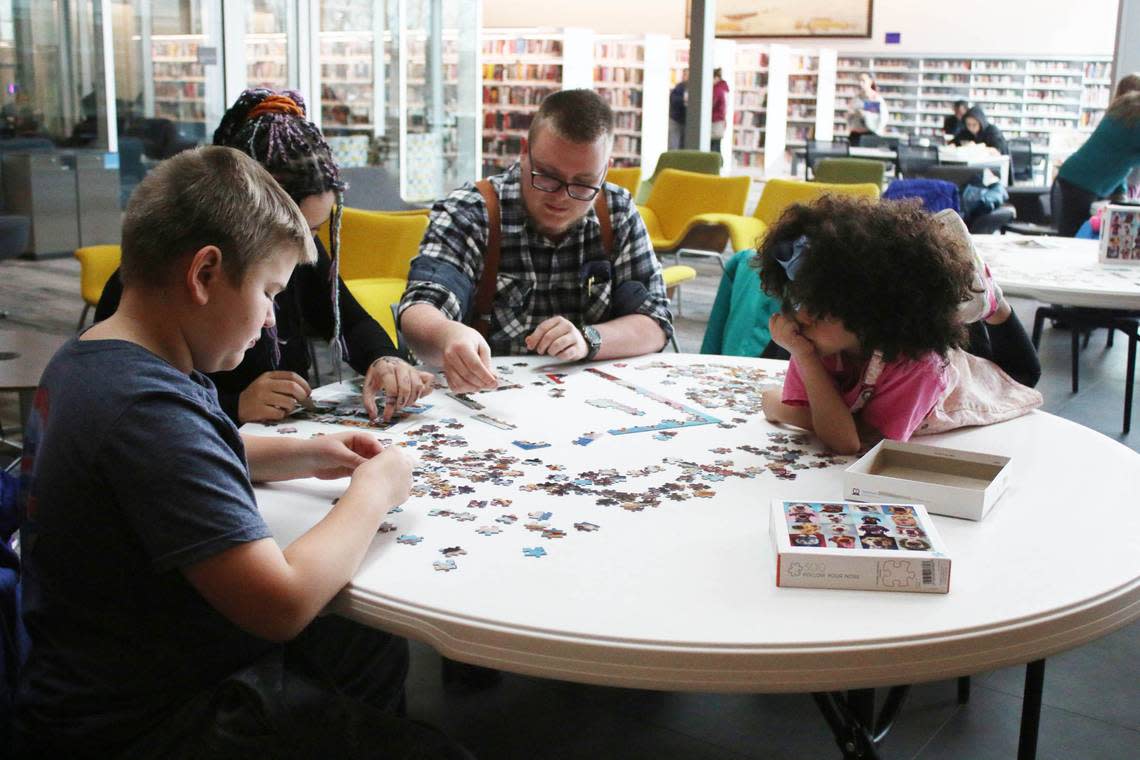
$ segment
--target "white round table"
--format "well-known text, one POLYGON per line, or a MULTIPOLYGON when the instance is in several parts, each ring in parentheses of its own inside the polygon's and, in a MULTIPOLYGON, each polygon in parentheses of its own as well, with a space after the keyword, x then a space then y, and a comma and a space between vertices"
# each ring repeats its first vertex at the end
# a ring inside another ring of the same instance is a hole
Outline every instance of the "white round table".
MULTIPOLYGON (((1034 661, 1104 635, 1140 617, 1140 455, 1098 433, 1040 411, 1006 423, 923 438, 924 443, 1010 456, 1013 469, 1009 489, 983 522, 934 517, 953 560, 950 592, 946 595, 777 588, 768 525, 772 498, 842 499, 842 470, 854 457, 829 466, 820 448, 786 441, 791 429, 774 427, 738 393, 736 410, 700 405, 685 396, 689 389, 778 385, 784 363, 728 357, 664 354, 599 365, 607 372, 726 422, 680 429, 662 441, 650 433, 602 436, 583 446, 567 431, 596 432, 596 413, 605 412, 615 428, 663 418, 660 403, 615 386, 610 399, 645 411, 643 417, 586 403, 605 383, 575 364, 556 383, 531 370, 537 360, 498 359, 496 365, 529 364, 502 378, 523 388, 476 396, 487 414, 519 425, 506 431, 471 420, 475 412, 435 391, 421 421, 438 424, 440 434, 465 436, 469 445, 438 450, 454 460, 492 446, 518 461, 508 465, 510 485, 448 478, 473 490, 443 498, 415 497, 389 518, 397 530, 379 534, 357 575, 336 601, 335 610, 362 622, 427 642, 450 658, 526 674, 597 684, 671 690, 771 692, 816 692, 938 680, 1034 661), (620 503, 666 482, 703 495, 631 511, 620 503), (556 495, 608 468, 626 476, 612 505, 598 505, 597 484, 578 485, 592 493, 556 495), (769 446, 805 449, 795 464, 811 466, 774 473, 769 446), (544 522, 566 536, 548 538, 525 528, 529 513, 552 512, 544 522), (453 571, 432 569, 443 549, 459 546, 453 571), (510 441, 541 436, 552 446, 524 452, 510 441), (432 509, 475 514, 473 521, 431 514, 432 509), (511 525, 494 521, 509 512, 520 519, 511 525), (526 556, 523 548, 544 548, 545 557, 526 556), (424 539, 413 546, 396 539, 410 534, 424 539), (502 532, 483 536, 476 528, 497 526, 502 532), (599 526, 595 531, 574 529, 582 521, 599 526), (495 499, 512 499, 509 507, 494 506, 495 499), (634 477, 647 466, 664 470, 634 477)), ((283 545, 317 522, 346 483, 305 480, 257 488, 263 513, 283 545)), ((404 440, 408 422, 378 436, 404 440)), ((322 426, 301 421, 295 435, 310 435, 322 426)))

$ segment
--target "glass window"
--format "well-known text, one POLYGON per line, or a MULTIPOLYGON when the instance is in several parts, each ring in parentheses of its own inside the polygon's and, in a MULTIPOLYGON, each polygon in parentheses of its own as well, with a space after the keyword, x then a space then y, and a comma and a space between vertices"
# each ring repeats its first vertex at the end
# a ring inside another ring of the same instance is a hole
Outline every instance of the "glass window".
POLYGON ((289 81, 288 62, 289 49, 287 39, 289 4, 286 0, 248 0, 246 12, 246 25, 245 48, 247 75, 247 86, 252 87, 265 87, 277 90, 286 89, 289 81))

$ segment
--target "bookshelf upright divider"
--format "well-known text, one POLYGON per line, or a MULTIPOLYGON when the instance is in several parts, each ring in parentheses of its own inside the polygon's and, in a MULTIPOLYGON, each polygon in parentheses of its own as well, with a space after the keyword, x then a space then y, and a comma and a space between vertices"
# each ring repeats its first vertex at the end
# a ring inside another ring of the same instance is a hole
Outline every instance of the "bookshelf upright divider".
POLYGON ((671 47, 669 36, 661 34, 647 34, 644 43, 644 67, 642 100, 640 162, 643 177, 648 177, 656 166, 659 157, 668 147, 669 97, 672 84, 670 80, 671 47))

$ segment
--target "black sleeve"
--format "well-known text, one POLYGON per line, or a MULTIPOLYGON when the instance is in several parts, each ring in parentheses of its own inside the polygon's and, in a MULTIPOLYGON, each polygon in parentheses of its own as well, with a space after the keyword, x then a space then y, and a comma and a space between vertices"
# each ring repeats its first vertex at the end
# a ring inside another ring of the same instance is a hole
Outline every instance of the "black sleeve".
POLYGON ((989 145, 997 149, 1002 154, 1009 154, 1008 145, 1003 133, 997 126, 990 125, 987 131, 989 137, 984 141, 989 145))
POLYGON ((95 310, 93 321, 98 322, 102 321, 114 314, 118 307, 122 294, 122 282, 118 268, 112 274, 105 285, 95 310))
POLYGON ((944 116, 943 125, 943 133, 954 135, 957 130, 957 120, 955 116, 951 115, 944 116))
MULTIPOLYGON (((354 298, 343 282, 338 277, 338 289, 341 320, 341 330, 348 352, 348 362, 353 369, 363 375, 371 363, 382 356, 403 356, 392 340, 383 329, 354 298)), ((331 271, 331 259, 318 239, 313 239, 317 247, 318 257, 315 266, 299 268, 297 272, 298 301, 304 322, 326 340, 331 340, 333 333, 333 319, 329 283, 331 271)))

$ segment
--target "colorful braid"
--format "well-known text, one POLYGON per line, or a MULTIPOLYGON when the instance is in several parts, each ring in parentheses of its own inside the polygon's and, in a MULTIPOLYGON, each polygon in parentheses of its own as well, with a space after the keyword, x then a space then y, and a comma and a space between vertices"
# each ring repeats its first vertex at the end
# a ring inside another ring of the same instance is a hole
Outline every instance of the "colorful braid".
MULTIPOLYGON (((305 101, 297 91, 285 90, 278 92, 265 88, 245 89, 223 117, 213 136, 213 143, 239 149, 261 163, 298 205, 307 197, 333 192, 336 198, 330 225, 330 282, 333 323, 332 348, 338 380, 341 375, 341 362, 349 356, 341 330, 341 316, 339 304, 339 241, 344 191, 348 186, 341 178, 330 148, 317 126, 307 120, 305 101)), ((280 363, 280 345, 275 328, 267 330, 275 368, 280 363)))

